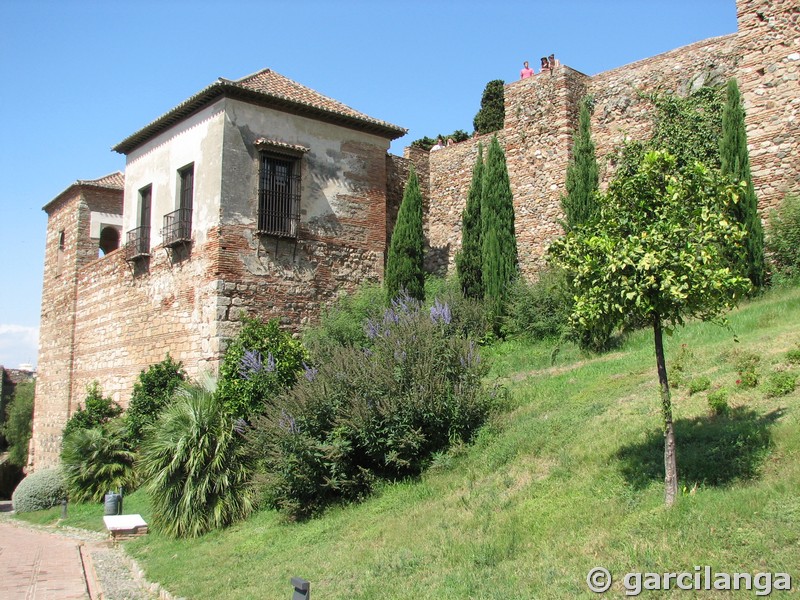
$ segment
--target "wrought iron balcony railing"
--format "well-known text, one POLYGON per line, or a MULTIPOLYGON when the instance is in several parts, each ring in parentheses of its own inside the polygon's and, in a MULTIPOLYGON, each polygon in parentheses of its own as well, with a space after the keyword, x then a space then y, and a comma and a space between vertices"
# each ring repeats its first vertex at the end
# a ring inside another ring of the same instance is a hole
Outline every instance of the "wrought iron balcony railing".
POLYGON ((125 246, 125 258, 129 261, 149 256, 150 254, 150 227, 146 226, 142 226, 134 229, 127 232, 127 238, 125 246))
POLYGON ((182 208, 165 215, 161 232, 164 247, 172 247, 179 244, 191 242, 192 224, 192 209, 188 208, 182 208))

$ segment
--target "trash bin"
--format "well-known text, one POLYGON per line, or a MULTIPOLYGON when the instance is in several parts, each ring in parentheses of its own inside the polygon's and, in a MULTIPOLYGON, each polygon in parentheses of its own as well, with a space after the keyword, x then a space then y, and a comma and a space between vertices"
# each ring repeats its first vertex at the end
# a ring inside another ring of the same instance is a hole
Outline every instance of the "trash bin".
POLYGON ((122 513, 122 499, 121 495, 115 492, 110 492, 104 496, 104 516, 114 515, 118 515, 122 513))

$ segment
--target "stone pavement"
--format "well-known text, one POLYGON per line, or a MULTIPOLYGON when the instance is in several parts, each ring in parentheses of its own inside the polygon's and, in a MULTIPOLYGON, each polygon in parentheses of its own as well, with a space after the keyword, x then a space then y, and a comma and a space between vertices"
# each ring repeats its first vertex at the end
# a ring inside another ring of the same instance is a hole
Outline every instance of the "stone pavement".
MULTIPOLYGON (((100 533, 80 530, 55 529, 27 524, 8 518, 10 503, 0 501, 0 600, 96 600, 149 600, 159 595, 155 589, 148 589, 146 582, 132 571, 131 562, 119 548, 111 545, 106 536, 100 533)), ((169 593, 163 592, 164 597, 169 597, 169 593)))
POLYGON ((57 600, 90 599, 80 547, 81 541, 19 527, 5 520, 0 523, 0 596, 5 600, 57 600))

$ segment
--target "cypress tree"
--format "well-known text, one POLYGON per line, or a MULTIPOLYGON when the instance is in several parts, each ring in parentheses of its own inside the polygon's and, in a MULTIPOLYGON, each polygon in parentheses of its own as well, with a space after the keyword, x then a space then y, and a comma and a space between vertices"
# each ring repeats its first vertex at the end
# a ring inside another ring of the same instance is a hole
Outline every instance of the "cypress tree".
POLYGON ((416 173, 412 165, 408 177, 388 253, 385 276, 385 287, 388 301, 394 299, 404 290, 411 296, 420 300, 424 300, 424 244, 422 198, 416 173))
POLYGON ((482 231, 482 265, 484 294, 488 302, 494 324, 495 332, 499 333, 500 322, 505 312, 505 308, 510 289, 510 284, 517 274, 517 249, 515 233, 513 200, 504 153, 495 135, 489 146, 482 181, 482 200, 481 209, 482 231))
POLYGON ((574 139, 572 157, 568 166, 566 176, 566 193, 561 202, 565 217, 564 227, 567 232, 591 220, 598 211, 595 195, 598 188, 598 169, 594 144, 591 138, 591 121, 588 98, 581 100, 578 129, 574 139))
POLYGON ((722 118, 723 131, 720 146, 721 171, 737 183, 744 182, 744 189, 738 203, 732 205, 731 216, 742 225, 746 233, 746 254, 742 259, 746 275, 756 289, 761 288, 764 284, 764 239, 762 223, 758 212, 757 201, 752 180, 748 154, 744 112, 736 79, 729 79, 727 87, 727 97, 722 118))
POLYGON ((489 133, 502 129, 504 125, 505 112, 504 105, 504 80, 493 80, 488 82, 484 90, 481 101, 481 106, 473 121, 474 129, 480 134, 489 133))
POLYGON ((473 169, 472 178, 465 210, 462 214, 462 243, 461 250, 456 257, 457 274, 462 292, 465 297, 479 299, 483 298, 482 267, 481 204, 483 169, 483 145, 479 143, 477 160, 473 169))

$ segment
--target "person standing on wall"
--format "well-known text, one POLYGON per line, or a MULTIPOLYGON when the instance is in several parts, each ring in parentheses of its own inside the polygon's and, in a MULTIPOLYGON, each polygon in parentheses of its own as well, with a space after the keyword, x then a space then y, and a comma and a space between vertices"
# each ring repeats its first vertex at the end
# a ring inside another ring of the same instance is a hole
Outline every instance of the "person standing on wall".
POLYGON ((524 61, 524 66, 522 70, 520 72, 520 79, 525 79, 530 77, 534 75, 534 70, 530 68, 529 69, 529 65, 528 61, 524 61))

